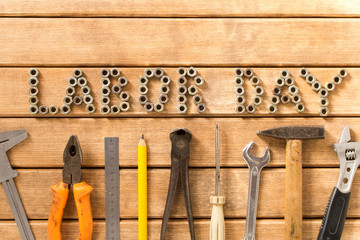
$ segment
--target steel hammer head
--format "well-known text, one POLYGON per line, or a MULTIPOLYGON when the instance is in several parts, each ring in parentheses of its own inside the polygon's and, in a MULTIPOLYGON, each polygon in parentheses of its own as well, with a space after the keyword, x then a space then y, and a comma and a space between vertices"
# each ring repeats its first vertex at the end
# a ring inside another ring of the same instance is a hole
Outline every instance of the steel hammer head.
POLYGON ((25 140, 28 136, 26 130, 22 129, 20 130, 16 130, 10 131, 0 132, 0 145, 1 143, 4 147, 6 151, 7 151, 19 143, 25 140))
POLYGON ((324 126, 286 126, 284 127, 274 128, 261 131, 258 131, 257 134, 260 135, 269 136, 284 139, 300 139, 298 140, 307 139, 321 139, 325 138, 325 131, 324 126))

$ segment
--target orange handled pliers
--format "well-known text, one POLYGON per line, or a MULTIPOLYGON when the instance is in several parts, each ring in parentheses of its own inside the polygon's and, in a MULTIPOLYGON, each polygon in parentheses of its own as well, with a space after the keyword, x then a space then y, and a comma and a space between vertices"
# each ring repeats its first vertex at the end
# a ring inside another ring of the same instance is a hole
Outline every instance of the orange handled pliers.
POLYGON ((78 215, 79 221, 79 240, 90 240, 92 235, 93 223, 90 199, 90 194, 93 189, 92 187, 84 182, 81 182, 81 169, 82 155, 80 145, 76 135, 72 135, 70 138, 64 151, 63 158, 64 165, 63 172, 63 180, 50 188, 53 194, 53 199, 48 222, 48 240, 62 240, 61 230, 61 226, 64 209, 67 201, 71 184, 73 187, 73 192, 78 215))

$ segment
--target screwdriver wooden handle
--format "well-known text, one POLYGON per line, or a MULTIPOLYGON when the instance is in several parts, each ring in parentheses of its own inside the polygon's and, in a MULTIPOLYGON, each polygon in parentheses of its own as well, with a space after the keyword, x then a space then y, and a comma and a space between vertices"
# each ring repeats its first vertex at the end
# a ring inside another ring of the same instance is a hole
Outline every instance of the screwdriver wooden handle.
POLYGON ((90 199, 90 193, 92 192, 93 188, 89 185, 84 182, 82 182, 73 185, 73 192, 76 206, 79 220, 79 240, 91 240, 93 227, 93 222, 91 206, 90 199))
POLYGON ((225 240, 225 224, 224 219, 223 206, 225 203, 225 197, 223 196, 211 196, 210 198, 210 202, 212 205, 212 211, 210 227, 210 240, 225 240))
POLYGON ((61 182, 60 182, 50 188, 53 195, 53 199, 50 211, 48 222, 48 239, 51 240, 60 240, 62 239, 61 230, 61 226, 64 209, 66 205, 69 193, 69 191, 68 184, 61 182))
POLYGON ((285 219, 285 240, 302 240, 302 217, 303 219, 302 210, 302 140, 292 140, 288 139, 286 143, 286 167, 285 190, 285 211, 284 215, 285 219))

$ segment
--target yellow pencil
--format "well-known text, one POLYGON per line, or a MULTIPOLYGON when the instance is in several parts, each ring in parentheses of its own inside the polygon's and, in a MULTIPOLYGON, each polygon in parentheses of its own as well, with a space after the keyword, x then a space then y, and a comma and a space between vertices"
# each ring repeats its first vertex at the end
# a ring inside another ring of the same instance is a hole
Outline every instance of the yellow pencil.
POLYGON ((138 149, 138 239, 141 240, 146 240, 147 238, 147 148, 146 143, 144 139, 144 135, 143 134, 139 142, 138 149))

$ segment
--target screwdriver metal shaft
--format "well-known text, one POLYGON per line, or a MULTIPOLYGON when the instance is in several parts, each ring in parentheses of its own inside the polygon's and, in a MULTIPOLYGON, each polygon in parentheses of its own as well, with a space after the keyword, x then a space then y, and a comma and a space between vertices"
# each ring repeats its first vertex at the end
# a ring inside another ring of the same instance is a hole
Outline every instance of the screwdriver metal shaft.
POLYGON ((216 146, 215 150, 216 160, 216 183, 215 190, 216 196, 211 196, 210 198, 210 202, 212 205, 212 213, 210 227, 210 240, 225 240, 225 224, 224 219, 223 206, 225 203, 225 197, 223 196, 219 196, 220 194, 220 152, 219 131, 219 127, 217 123, 216 128, 216 146))

